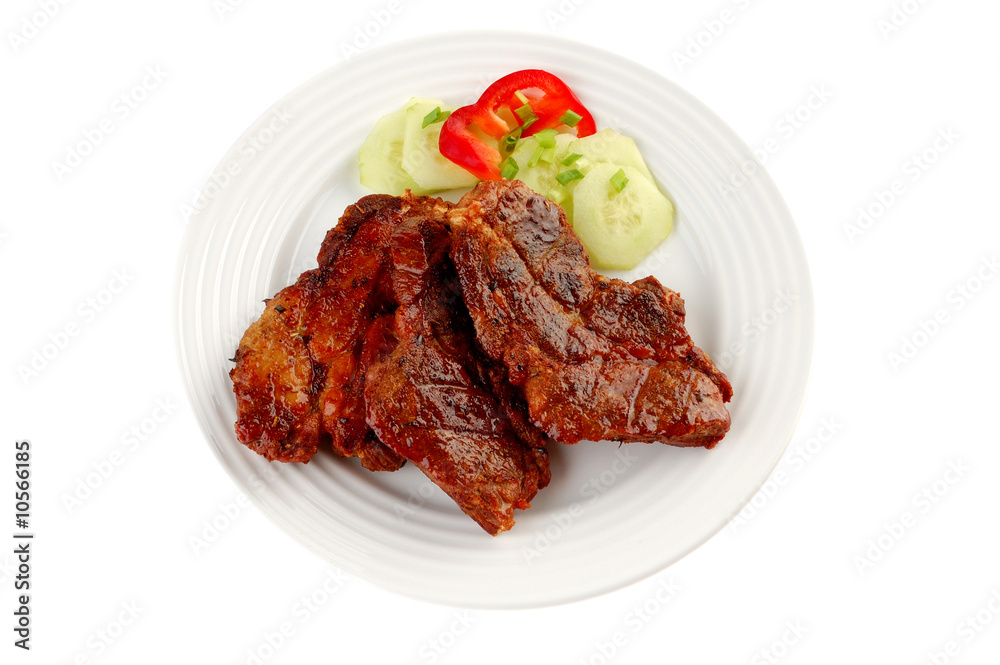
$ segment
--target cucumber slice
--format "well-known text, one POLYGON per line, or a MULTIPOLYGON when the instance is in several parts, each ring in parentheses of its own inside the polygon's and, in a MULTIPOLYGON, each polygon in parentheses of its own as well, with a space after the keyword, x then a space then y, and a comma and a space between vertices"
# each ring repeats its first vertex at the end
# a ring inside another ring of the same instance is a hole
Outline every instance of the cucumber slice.
POLYGON ((424 118, 438 106, 442 112, 454 111, 457 107, 434 100, 429 101, 423 100, 410 105, 406 111, 402 158, 402 168, 420 187, 433 191, 472 187, 478 182, 477 178, 461 167, 441 155, 439 148, 439 138, 443 122, 437 122, 423 127, 424 118))
POLYGON ((533 166, 528 166, 541 147, 534 136, 520 140, 511 155, 520 168, 514 178, 525 183, 528 187, 563 207, 569 218, 571 214, 573 182, 563 185, 555 178, 558 174, 573 167, 565 166, 560 163, 569 155, 568 147, 576 138, 570 134, 556 134, 554 152, 549 155, 549 161, 540 160, 533 166))
POLYGON ((604 163, 622 166, 630 166, 638 171, 651 182, 656 182, 644 161, 633 139, 606 128, 592 135, 575 140, 570 146, 570 153, 580 153, 587 161, 583 162, 584 166, 604 163))
POLYGON ((419 102, 434 102, 435 100, 412 98, 397 111, 381 117, 377 122, 363 143, 358 153, 360 177, 361 184, 377 193, 399 196, 408 188, 415 194, 427 194, 431 191, 420 186, 402 169, 403 150, 407 108, 419 102))
POLYGON ((574 230, 588 251, 592 261, 596 266, 613 269, 632 269, 657 245, 665 239, 672 229, 674 213, 673 205, 662 193, 655 184, 634 167, 615 164, 595 164, 573 190, 574 230), (621 192, 617 191, 610 181, 620 167, 629 181, 621 192))

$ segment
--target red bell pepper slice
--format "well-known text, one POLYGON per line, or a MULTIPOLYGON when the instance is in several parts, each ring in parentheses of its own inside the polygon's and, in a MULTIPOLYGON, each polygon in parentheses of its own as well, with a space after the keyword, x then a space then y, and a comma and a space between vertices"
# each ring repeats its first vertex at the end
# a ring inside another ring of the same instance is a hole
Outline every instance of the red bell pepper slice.
POLYGON ((480 139, 469 127, 474 124, 487 135, 500 141, 517 126, 522 127, 521 136, 527 137, 541 130, 558 127, 566 111, 571 111, 581 117, 574 126, 579 137, 595 134, 596 128, 594 118, 572 91, 561 79, 543 70, 531 69, 514 72, 497 80, 486 89, 476 103, 456 109, 445 122, 440 133, 439 146, 441 154, 482 180, 501 180, 500 165, 504 157, 496 147, 480 139), (531 115, 525 120, 516 111, 526 103, 518 97, 516 92, 528 99, 531 115), (511 111, 518 125, 511 127, 497 112, 505 108, 511 111))

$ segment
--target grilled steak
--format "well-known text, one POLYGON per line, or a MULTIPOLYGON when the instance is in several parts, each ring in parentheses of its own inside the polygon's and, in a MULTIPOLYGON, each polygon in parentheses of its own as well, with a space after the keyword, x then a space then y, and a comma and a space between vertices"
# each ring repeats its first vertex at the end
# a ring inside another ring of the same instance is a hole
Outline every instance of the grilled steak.
POLYGON ((322 430, 330 435, 330 444, 335 452, 346 457, 359 457, 364 466, 372 470, 394 470, 403 464, 403 458, 384 447, 370 431, 365 421, 364 388, 367 370, 396 346, 392 326, 396 305, 390 275, 390 237, 401 221, 411 214, 425 214, 437 208, 443 212, 447 204, 438 199, 423 197, 405 200, 387 195, 370 195, 348 207, 336 226, 327 233, 317 257, 332 296, 311 308, 306 333, 309 337, 309 349, 315 362, 325 367, 325 380, 317 396, 317 406, 322 414, 322 430))
POLYGON ((502 382, 502 369, 492 367, 474 347, 472 323, 464 307, 453 268, 447 256, 451 239, 440 215, 423 217, 411 216, 398 227, 392 237, 392 281, 397 302, 396 331, 399 342, 393 352, 369 370, 364 393, 369 425, 385 445, 415 464, 485 530, 494 535, 513 526, 513 509, 526 509, 538 490, 549 482, 548 458, 544 448, 532 446, 542 442, 542 436, 530 425, 511 394, 500 392, 499 398, 493 394, 494 381, 502 382))
POLYGON ((315 297, 316 270, 303 274, 295 284, 285 288, 271 299, 259 319, 249 326, 242 338, 234 359, 236 365, 230 372, 236 394, 238 419, 235 426, 237 438, 250 448, 268 459, 286 462, 306 462, 318 451, 321 417, 315 406, 315 393, 323 378, 322 368, 317 368, 310 357, 306 342, 298 331, 308 305, 315 297))
POLYGON ((319 248, 318 266, 275 295, 241 339, 231 374, 237 400, 238 440, 270 460, 305 463, 324 445, 343 456, 356 457, 370 470, 394 470, 410 459, 486 531, 494 535, 512 527, 514 509, 525 509, 550 479, 546 446, 549 438, 565 443, 604 439, 713 447, 729 430, 732 389, 726 377, 692 341, 686 330, 683 299, 651 277, 629 283, 597 274, 560 208, 516 181, 482 182, 455 206, 429 197, 371 195, 350 206, 319 248))
POLYGON ((395 470, 403 464, 403 458, 381 444, 366 425, 363 395, 366 370, 395 347, 392 314, 396 306, 389 277, 389 240, 394 229, 415 206, 421 214, 446 204, 426 197, 405 201, 397 197, 374 195, 365 197, 347 209, 337 225, 326 235, 318 256, 319 268, 306 272, 270 300, 260 318, 244 334, 235 357, 236 365, 230 373, 237 399, 236 433, 241 442, 271 460, 306 463, 322 445, 329 445, 340 455, 360 458, 362 465, 372 470, 395 470))
POLYGON ((725 405, 733 392, 727 379, 691 340, 684 327, 685 312, 682 299, 650 276, 631 284, 599 275, 591 269, 586 251, 567 223, 562 209, 517 181, 480 182, 447 215, 452 228, 452 256, 480 347, 491 357, 506 364, 510 382, 523 390, 531 420, 552 438, 567 444, 582 440, 655 441, 684 446, 714 446, 730 428, 730 417, 725 405))

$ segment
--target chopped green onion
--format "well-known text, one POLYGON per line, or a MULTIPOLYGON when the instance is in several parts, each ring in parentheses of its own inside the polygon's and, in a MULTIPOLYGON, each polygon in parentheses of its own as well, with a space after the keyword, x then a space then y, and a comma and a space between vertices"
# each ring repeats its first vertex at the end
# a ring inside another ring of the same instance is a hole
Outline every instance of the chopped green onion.
POLYGON ((538 120, 537 116, 532 115, 528 120, 524 121, 524 123, 521 127, 522 133, 528 129, 532 124, 538 120))
POLYGON ((502 163, 500 173, 501 177, 508 180, 513 179, 518 172, 519 168, 515 160, 511 157, 509 157, 502 163))
POLYGON ((560 119, 560 122, 565 124, 571 127, 575 127, 578 122, 582 119, 582 116, 578 114, 571 110, 567 109, 560 119))
POLYGON ((528 97, 524 95, 522 91, 516 90, 514 94, 517 99, 523 104, 526 105, 530 103, 528 97))
POLYGON ((427 114, 423 119, 422 124, 422 128, 425 128, 431 124, 443 121, 450 116, 451 112, 442 112, 440 105, 427 114))
POLYGON ((561 162, 562 165, 568 166, 574 163, 578 159, 583 156, 579 153, 572 153, 565 158, 561 162))
POLYGON ((556 175, 556 178, 559 183, 564 186, 573 181, 584 177, 580 171, 576 169, 569 169, 571 170, 563 171, 556 175))
POLYGON ((539 145, 545 148, 554 148, 556 145, 556 133, 554 129, 547 129, 535 133, 534 136, 539 145))
POLYGON ((518 126, 506 134, 501 140, 501 147, 505 153, 510 153, 515 149, 517 142, 520 138, 524 127, 518 126))
POLYGON ((556 149, 554 146, 550 148, 544 148, 541 156, 539 161, 544 163, 551 164, 554 162, 556 149))
POLYGON ((538 163, 541 157, 545 150, 542 146, 538 146, 535 152, 527 164, 528 167, 535 167, 538 163))
POLYGON ((523 106, 519 107, 515 110, 516 115, 524 122, 525 122, 530 118, 534 117, 534 113, 529 103, 525 103, 523 106))
POLYGON ((611 183, 619 193, 625 188, 629 180, 625 174, 623 169, 620 168, 610 179, 611 183))

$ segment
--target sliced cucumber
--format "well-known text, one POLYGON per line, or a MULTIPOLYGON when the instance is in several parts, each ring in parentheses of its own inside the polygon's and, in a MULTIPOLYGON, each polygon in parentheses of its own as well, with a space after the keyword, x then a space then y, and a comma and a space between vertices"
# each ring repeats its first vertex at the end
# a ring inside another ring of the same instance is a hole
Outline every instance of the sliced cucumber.
POLYGON ((377 193, 399 196, 408 188, 416 194, 426 194, 431 191, 419 186, 408 173, 403 170, 402 165, 407 108, 417 103, 435 101, 419 98, 412 98, 397 111, 386 115, 379 119, 363 143, 358 153, 361 184, 377 193))
POLYGON ((572 194, 572 187, 576 184, 571 182, 564 186, 557 181, 557 174, 574 167, 561 165, 562 160, 569 156, 568 147, 576 138, 571 134, 556 134, 554 152, 538 160, 533 166, 529 166, 535 159, 541 147, 534 136, 520 140, 511 155, 518 166, 518 170, 514 178, 520 180, 533 190, 560 205, 566 210, 567 216, 571 216, 572 194))
POLYGON ((574 230, 587 249, 591 259, 596 266, 613 269, 632 269, 657 245, 665 239, 672 229, 674 213, 673 205, 660 191, 657 186, 640 171, 632 166, 615 164, 595 164, 573 190, 574 230), (616 190, 611 180, 620 168, 629 180, 621 192, 616 190))
POLYGON ((606 128, 592 135, 575 140, 569 147, 569 152, 581 154, 585 160, 581 169, 586 174, 586 165, 607 164, 614 164, 620 166, 630 166, 638 171, 651 182, 655 182, 652 174, 645 163, 633 139, 606 128))
POLYGON ((406 116, 402 156, 402 168, 420 187, 433 191, 472 187, 479 180, 466 170, 441 155, 439 148, 439 138, 443 122, 436 122, 423 126, 425 117, 439 107, 442 112, 450 112, 459 107, 444 104, 437 100, 422 100, 410 105, 406 110, 406 116))

